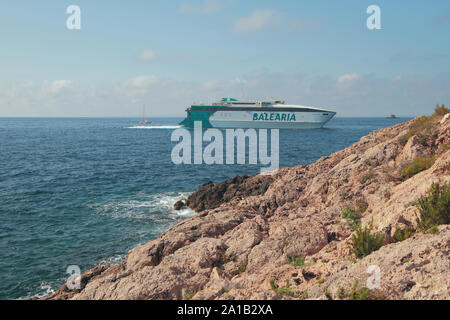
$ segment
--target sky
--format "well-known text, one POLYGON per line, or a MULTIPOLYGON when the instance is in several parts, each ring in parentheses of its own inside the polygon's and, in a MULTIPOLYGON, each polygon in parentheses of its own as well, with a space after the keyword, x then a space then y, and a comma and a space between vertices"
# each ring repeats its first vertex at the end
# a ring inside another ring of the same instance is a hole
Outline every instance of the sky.
POLYGON ((450 0, 423 1, 419 0, 326 0, 317 1, 307 0, 183 0, 179 1, 137 0, 130 1, 110 0, 1 0, 0 5, 0 117, 140 117, 145 104, 147 117, 183 116, 185 108, 195 102, 209 103, 223 97, 254 99, 278 98, 292 104, 315 106, 336 111, 339 116, 413 116, 431 113, 437 103, 450 105, 450 0), (368 30, 366 21, 371 15, 366 12, 369 5, 379 5, 382 29, 368 30), (71 4, 80 7, 80 29, 67 29, 67 9, 71 4))

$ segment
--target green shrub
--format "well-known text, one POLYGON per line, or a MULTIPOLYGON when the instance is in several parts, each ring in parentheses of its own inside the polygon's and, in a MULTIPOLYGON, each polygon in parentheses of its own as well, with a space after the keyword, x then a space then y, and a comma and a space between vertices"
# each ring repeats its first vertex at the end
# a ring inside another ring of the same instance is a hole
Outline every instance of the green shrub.
POLYGON ((304 258, 300 257, 291 257, 287 260, 286 264, 289 264, 293 266, 305 266, 304 258))
POLYGON ((408 226, 404 229, 396 229, 396 230, 393 237, 393 242, 400 242, 409 238, 415 234, 414 230, 411 227, 411 230, 408 226))
POLYGON ((346 298, 345 296, 346 295, 345 290, 345 289, 341 287, 340 289, 339 287, 338 294, 338 298, 342 300, 346 298))
POLYGON ((429 169, 434 163, 436 159, 436 155, 432 155, 434 156, 420 156, 416 158, 410 163, 403 168, 401 174, 403 180, 406 180, 410 178, 420 172, 429 169))
POLYGON ((239 273, 244 273, 246 271, 246 267, 248 266, 244 265, 241 265, 239 268, 239 273))
POLYGON ((270 281, 270 283, 272 290, 278 294, 285 295, 289 296, 294 297, 295 295, 290 288, 289 279, 286 279, 286 284, 284 287, 280 287, 275 284, 275 278, 271 278, 270 281))
POLYGON ((333 298, 331 294, 332 293, 330 293, 328 288, 326 288, 325 291, 325 295, 328 300, 333 300, 333 298))
POLYGON ((375 173, 371 172, 369 173, 364 175, 360 180, 360 184, 364 184, 368 181, 373 179, 376 175, 375 173))
POLYGON ((408 141, 411 137, 409 134, 406 134, 404 135, 398 139, 398 141, 401 146, 405 146, 406 145, 408 141))
POLYGON ((197 289, 193 291, 186 294, 186 298, 187 300, 191 300, 200 290, 201 292, 201 287, 198 287, 197 289))
POLYGON ((419 140, 423 141, 427 139, 433 135, 435 126, 440 120, 441 116, 435 113, 434 115, 430 116, 422 116, 416 119, 415 120, 406 134, 399 138, 398 142, 403 146, 407 143, 412 136, 419 134, 423 135, 419 140))
POLYGON ((450 111, 449 109, 444 106, 446 105, 442 104, 440 107, 439 104, 437 104, 435 110, 434 115, 439 116, 443 116, 447 114, 448 113, 450 113, 450 111))
POLYGON ((346 220, 348 225, 349 225, 355 230, 357 230, 360 225, 360 220, 362 216, 363 213, 367 210, 368 206, 367 202, 364 200, 358 200, 356 204, 356 209, 353 208, 349 206, 345 207, 342 212, 342 217, 346 220))
POLYGON ((347 293, 345 289, 341 287, 338 291, 337 295, 339 299, 344 300, 383 300, 387 298, 379 291, 371 290, 367 288, 360 288, 358 280, 355 280, 354 284, 349 293, 347 293))
POLYGON ((385 235, 380 233, 371 234, 372 225, 363 229, 359 226, 354 234, 353 234, 351 239, 352 245, 351 252, 358 258, 362 258, 377 250, 383 246, 385 239, 385 235))
POLYGON ((441 186, 439 183, 433 183, 426 196, 420 198, 415 204, 420 209, 420 217, 417 222, 420 230, 424 232, 436 232, 438 225, 450 223, 450 184, 448 183, 441 186))
POLYGON ((365 213, 368 208, 368 204, 366 200, 362 199, 359 199, 356 203, 356 207, 358 211, 362 214, 365 213))
MULTIPOLYGON (((383 300, 386 298, 381 293, 373 291, 367 288, 363 288, 359 287, 359 282, 356 280, 348 297, 348 300, 383 300)), ((344 294, 340 292, 339 295, 344 295, 344 294)))
POLYGON ((402 258, 401 261, 402 265, 403 264, 410 262, 412 260, 409 258, 402 258))
POLYGON ((300 300, 304 300, 308 298, 308 293, 306 290, 302 292, 299 296, 300 300))

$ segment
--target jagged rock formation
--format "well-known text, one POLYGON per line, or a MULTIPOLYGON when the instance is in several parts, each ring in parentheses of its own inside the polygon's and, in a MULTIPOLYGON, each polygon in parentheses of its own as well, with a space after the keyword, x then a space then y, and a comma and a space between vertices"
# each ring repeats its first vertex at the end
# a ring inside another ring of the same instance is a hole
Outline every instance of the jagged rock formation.
POLYGON ((235 199, 240 200, 243 198, 251 196, 261 195, 265 193, 273 180, 272 176, 262 175, 257 175, 253 176, 241 176, 235 177, 215 185, 211 181, 198 188, 198 190, 190 195, 186 201, 186 204, 195 211, 201 211, 207 209, 213 209, 224 203, 230 202, 235 199))
POLYGON ((332 155, 320 159, 313 164, 280 169, 277 174, 269 178, 261 176, 239 177, 215 186, 211 184, 203 186, 187 200, 188 205, 198 210, 198 214, 177 224, 157 238, 132 250, 120 265, 100 266, 83 275, 82 288, 79 292, 70 292, 63 286, 49 299, 184 299, 189 295, 196 299, 288 299, 309 298, 314 299, 341 298, 351 290, 357 279, 362 286, 367 282, 367 266, 375 265, 380 268, 381 292, 387 299, 448 299, 450 287, 450 226, 439 226, 439 235, 418 233, 405 241, 388 244, 360 260, 354 260, 349 249, 353 230, 342 217, 343 208, 363 203, 366 208, 361 220, 363 227, 372 223, 374 230, 392 237, 397 228, 407 226, 414 228, 419 214, 418 208, 411 203, 425 194, 433 182, 450 182, 450 115, 448 114, 439 122, 434 123, 431 132, 424 138, 421 133, 412 131, 418 119, 370 133, 353 145, 332 155), (406 180, 401 176, 400 169, 418 156, 436 154, 436 160, 431 167, 406 180), (272 285, 283 287, 287 278, 294 297, 276 292, 272 285), (306 266, 295 266, 285 263, 291 257, 304 257, 306 266))

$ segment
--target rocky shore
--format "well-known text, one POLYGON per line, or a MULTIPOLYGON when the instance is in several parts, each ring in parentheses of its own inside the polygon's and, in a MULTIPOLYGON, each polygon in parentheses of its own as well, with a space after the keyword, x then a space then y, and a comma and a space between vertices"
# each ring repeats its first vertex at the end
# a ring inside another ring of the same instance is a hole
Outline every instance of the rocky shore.
POLYGON ((65 285, 47 299, 347 299, 352 298, 375 299, 450 299, 450 225, 441 223, 426 231, 417 200, 428 195, 434 182, 443 185, 450 182, 450 114, 426 118, 422 117, 371 133, 350 147, 318 160, 312 164, 280 169, 274 176, 238 177, 216 185, 208 182, 186 200, 186 204, 197 211, 196 215, 180 222, 157 238, 130 251, 125 260, 120 264, 99 266, 82 274, 82 290, 70 291, 65 285), (356 245, 363 230, 380 236, 379 246, 368 251, 356 245), (379 270, 379 287, 367 289, 367 279, 374 275, 367 271, 379 270), (363 253, 359 256, 355 253, 358 249, 363 253))

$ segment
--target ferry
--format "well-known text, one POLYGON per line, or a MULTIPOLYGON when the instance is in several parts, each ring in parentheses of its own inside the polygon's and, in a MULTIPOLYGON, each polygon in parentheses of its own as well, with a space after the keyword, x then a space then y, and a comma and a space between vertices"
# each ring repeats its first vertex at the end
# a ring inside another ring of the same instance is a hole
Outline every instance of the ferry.
POLYGON ((239 101, 233 98, 222 98, 221 101, 207 105, 205 104, 195 104, 186 109, 187 115, 180 125, 186 128, 194 128, 194 122, 201 121, 203 128, 257 128, 280 129, 310 129, 321 128, 330 120, 335 116, 336 112, 314 107, 285 104, 285 100, 245 101, 239 101))

